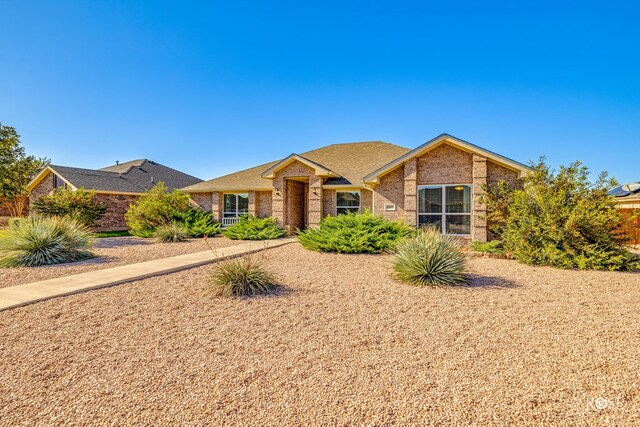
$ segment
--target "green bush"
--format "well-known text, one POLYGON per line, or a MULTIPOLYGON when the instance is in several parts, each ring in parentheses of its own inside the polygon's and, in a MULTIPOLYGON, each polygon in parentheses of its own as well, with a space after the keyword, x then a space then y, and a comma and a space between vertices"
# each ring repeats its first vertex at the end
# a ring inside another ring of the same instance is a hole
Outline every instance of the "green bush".
POLYGON ((222 231, 222 235, 233 240, 263 240, 276 239, 285 235, 286 231, 282 228, 278 226, 276 221, 273 217, 260 218, 250 215, 244 215, 240 217, 238 222, 226 228, 222 231))
POLYGON ((166 225, 162 225, 156 228, 154 232, 154 236, 158 242, 167 243, 181 242, 185 241, 188 237, 187 229, 183 225, 176 223, 166 225))
POLYGON ((50 217, 64 217, 74 219, 83 224, 89 227, 93 226, 104 214, 107 209, 106 205, 96 200, 96 196, 94 191, 87 191, 83 189, 71 190, 60 188, 55 190, 50 194, 42 196, 33 202, 31 205, 32 210, 40 215, 50 217))
POLYGON ((358 213, 354 211, 335 216, 328 216, 322 219, 318 228, 305 230, 298 234, 298 240, 307 249, 323 252, 354 253, 369 253, 373 254, 392 249, 398 240, 412 233, 412 229, 404 223, 391 221, 370 212, 358 213))
POLYGON ((479 242, 473 241, 471 244, 472 250, 478 252, 494 254, 504 254, 503 242, 500 240, 493 240, 486 242, 479 242))
POLYGON ((396 276, 399 280, 416 285, 444 285, 448 286, 465 284, 465 261, 464 256, 460 250, 461 244, 457 239, 451 236, 443 236, 439 231, 432 228, 418 230, 416 235, 398 242, 393 252, 392 263, 396 276))
POLYGON ((169 193, 163 182, 160 182, 150 190, 136 200, 125 214, 125 220, 130 229, 132 234, 141 237, 152 237, 156 229, 163 225, 169 225, 182 215, 189 211, 191 208, 189 204, 189 195, 175 190, 169 193))
POLYGON ((0 267, 38 266, 64 263, 77 261, 94 257, 90 251, 93 241, 92 234, 87 227, 75 219, 32 216, 11 222, 8 228, 0 234, 0 267))
POLYGON ((190 208, 185 214, 178 215, 178 219, 183 223, 189 236, 193 237, 214 236, 220 232, 221 224, 214 221, 212 214, 201 209, 194 208, 190 208))
POLYGON ((566 167, 560 167, 558 171, 552 170, 542 159, 536 164, 532 164, 532 171, 523 178, 523 189, 511 188, 504 182, 486 188, 489 223, 493 232, 501 237, 505 250, 512 253, 516 259, 527 264, 548 265, 560 268, 623 270, 634 270, 638 263, 624 247, 626 240, 620 230, 623 219, 616 205, 616 199, 608 194, 608 189, 616 185, 615 181, 607 178, 607 174, 601 174, 595 183, 590 182, 588 169, 577 161, 566 167))
POLYGON ((212 274, 211 287, 215 295, 228 297, 235 296, 248 296, 266 294, 275 290, 278 288, 277 281, 274 275, 263 267, 261 263, 256 259, 249 256, 224 261, 216 265, 212 274))

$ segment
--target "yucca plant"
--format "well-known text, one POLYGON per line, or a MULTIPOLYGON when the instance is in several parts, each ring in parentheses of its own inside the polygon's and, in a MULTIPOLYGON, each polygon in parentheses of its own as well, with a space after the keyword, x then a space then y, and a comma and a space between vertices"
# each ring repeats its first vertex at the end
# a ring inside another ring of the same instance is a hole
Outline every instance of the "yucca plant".
POLYGON ((251 256, 245 256, 245 257, 223 261, 215 266, 211 278, 211 288, 215 295, 228 297, 237 296, 246 296, 261 295, 269 293, 278 288, 277 279, 273 274, 263 267, 262 263, 257 259, 251 256))
POLYGON ((460 250, 461 244, 456 238, 449 236, 443 236, 439 231, 431 228, 421 230, 414 236, 398 242, 393 252, 392 263, 396 276, 399 280, 416 285, 441 285, 448 286, 465 284, 465 259, 463 254, 460 250))
POLYGON ((159 226, 155 231, 154 236, 158 242, 167 243, 182 242, 187 239, 188 235, 188 231, 183 225, 176 223, 171 223, 171 224, 159 226))
POLYGON ((8 228, 0 234, 0 267, 16 267, 50 265, 77 261, 87 259, 94 256, 90 249, 93 243, 93 235, 87 227, 74 219, 62 218, 33 216, 10 222, 8 228))

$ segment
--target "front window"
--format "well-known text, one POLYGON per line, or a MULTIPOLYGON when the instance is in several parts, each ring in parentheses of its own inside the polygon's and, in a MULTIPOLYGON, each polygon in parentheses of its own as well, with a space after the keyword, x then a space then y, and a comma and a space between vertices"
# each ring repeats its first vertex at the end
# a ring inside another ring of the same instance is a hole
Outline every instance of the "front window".
POLYGON ((422 186, 418 187, 418 224, 421 226, 430 226, 434 227, 443 233, 458 235, 471 235, 471 185, 460 184, 462 185, 448 185, 422 186))
POLYGON ((235 218, 247 213, 248 213, 248 194, 243 193, 241 194, 224 194, 224 205, 223 218, 235 218))
POLYGON ((350 191, 348 192, 336 192, 336 211, 338 215, 343 214, 349 212, 360 212, 360 191, 350 191))

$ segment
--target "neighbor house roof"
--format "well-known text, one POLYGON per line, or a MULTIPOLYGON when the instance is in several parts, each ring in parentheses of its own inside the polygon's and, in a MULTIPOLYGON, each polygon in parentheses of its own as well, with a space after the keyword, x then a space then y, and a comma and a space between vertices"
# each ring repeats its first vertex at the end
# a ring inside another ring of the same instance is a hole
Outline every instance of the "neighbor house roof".
POLYGON ((621 201, 634 200, 640 200, 640 181, 622 185, 615 188, 609 191, 609 195, 613 196, 617 198, 621 201))
POLYGON ((183 191, 194 193, 199 192, 220 191, 255 190, 272 190, 271 178, 275 172, 293 161, 297 160, 313 168, 321 176, 328 177, 324 185, 336 185, 358 187, 362 186, 362 179, 365 175, 410 151, 410 149, 381 141, 361 142, 335 144, 298 154, 292 154, 279 161, 275 161, 220 177, 184 188, 183 191))
POLYGON ((147 159, 140 159, 95 170, 56 165, 50 165, 38 174, 29 185, 30 190, 34 187, 50 172, 54 173, 74 189, 83 188, 102 193, 142 193, 149 190, 160 181, 164 182, 169 191, 202 182, 202 180, 192 176, 147 159))

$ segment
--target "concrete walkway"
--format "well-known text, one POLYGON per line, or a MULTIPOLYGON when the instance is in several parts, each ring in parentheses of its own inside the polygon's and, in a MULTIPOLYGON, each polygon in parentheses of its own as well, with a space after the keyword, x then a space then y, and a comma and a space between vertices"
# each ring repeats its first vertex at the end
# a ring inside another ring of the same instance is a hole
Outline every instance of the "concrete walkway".
POLYGON ((270 241, 254 241, 233 246, 215 249, 215 253, 211 251, 205 251, 121 266, 41 281, 12 287, 0 288, 0 311, 52 298, 115 285, 153 276, 162 275, 232 257, 256 252, 266 249, 281 246, 294 242, 296 238, 286 238, 270 241))

